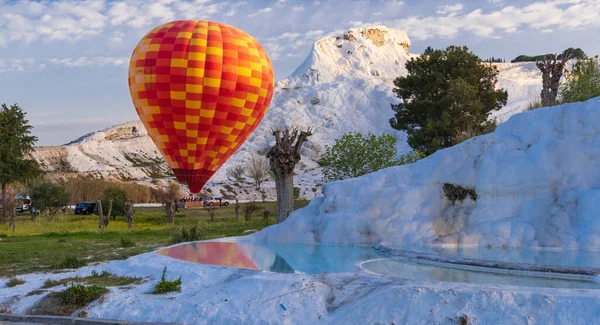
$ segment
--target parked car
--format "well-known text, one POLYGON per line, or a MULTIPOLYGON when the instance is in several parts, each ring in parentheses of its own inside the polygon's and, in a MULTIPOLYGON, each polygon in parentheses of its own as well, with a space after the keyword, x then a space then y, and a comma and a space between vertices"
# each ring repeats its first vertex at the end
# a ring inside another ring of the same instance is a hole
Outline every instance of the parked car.
POLYGON ((206 206, 228 206, 230 203, 222 198, 211 198, 203 200, 203 205, 206 206))
POLYGON ((96 203, 94 202, 80 202, 75 208, 75 214, 78 215, 89 215, 95 213, 96 209, 96 203))

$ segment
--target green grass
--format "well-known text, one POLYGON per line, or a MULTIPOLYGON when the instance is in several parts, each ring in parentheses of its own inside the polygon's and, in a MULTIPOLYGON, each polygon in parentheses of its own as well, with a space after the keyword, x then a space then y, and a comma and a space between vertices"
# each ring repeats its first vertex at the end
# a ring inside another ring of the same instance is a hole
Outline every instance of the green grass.
POLYGON ((84 277, 76 277, 66 278, 58 280, 53 280, 49 279, 45 281, 43 288, 49 288, 61 285, 66 285, 72 283, 94 285, 98 285, 106 287, 113 286, 123 286, 131 284, 137 284, 142 283, 143 279, 135 277, 119 276, 106 271, 99 273, 93 270, 90 276, 84 277))
POLYGON ((79 309, 86 306, 90 303, 103 297, 108 291, 105 287, 96 285, 73 284, 63 291, 50 293, 37 302, 28 313, 35 315, 69 316, 79 309))
POLYGON ((153 294, 162 294, 170 292, 179 291, 181 290, 181 287, 182 281, 180 276, 177 280, 166 280, 166 274, 167 268, 165 267, 162 273, 161 280, 155 284, 153 294))
MULTIPOLYGON (((128 230, 124 217, 118 217, 102 230, 98 228, 97 215, 83 216, 69 214, 60 216, 49 222, 41 218, 33 223, 27 213, 17 216, 17 230, 13 233, 7 225, 0 224, 0 276, 10 276, 27 273, 77 267, 86 264, 110 260, 124 259, 168 245, 174 232, 181 232, 181 227, 197 225, 203 240, 241 235, 246 229, 261 229, 274 223, 274 213, 267 222, 258 217, 245 222, 241 211, 239 221, 235 220, 234 205, 215 209, 215 222, 209 222, 210 215, 203 209, 180 209, 175 218, 175 226, 168 225, 164 211, 160 208, 136 208, 134 229, 128 230), (134 242, 136 246, 124 247, 120 238, 134 242)), ((257 203, 273 211, 277 211, 275 202, 257 203)), ((296 208, 301 208, 307 205, 309 201, 296 201, 296 208)), ((240 205, 243 212, 244 204, 240 205)))
POLYGON ((120 241, 121 245, 121 247, 126 248, 135 247, 136 245, 135 241, 131 240, 133 239, 121 237, 120 241))
POLYGON ((7 282, 7 287, 13 287, 26 283, 24 280, 14 277, 7 282))

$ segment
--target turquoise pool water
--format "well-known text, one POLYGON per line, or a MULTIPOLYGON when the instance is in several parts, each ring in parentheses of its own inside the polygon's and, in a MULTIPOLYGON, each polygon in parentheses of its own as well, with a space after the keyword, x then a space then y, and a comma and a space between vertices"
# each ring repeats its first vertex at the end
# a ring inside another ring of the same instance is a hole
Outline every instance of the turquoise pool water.
POLYGON ((581 289, 600 289, 600 283, 588 281, 582 281, 550 279, 523 276, 507 275, 503 275, 447 268, 418 264, 390 259, 385 259, 365 262, 361 265, 365 270, 382 275, 402 278, 410 280, 423 281, 458 282, 476 284, 506 286, 504 285, 531 287, 564 288, 581 289))
POLYGON ((600 268, 600 251, 584 251, 541 249, 530 249, 526 248, 518 249, 505 248, 469 247, 456 247, 452 248, 433 246, 389 246, 392 248, 403 250, 457 257, 495 261, 518 263, 524 263, 542 265, 565 266, 593 267, 600 268))

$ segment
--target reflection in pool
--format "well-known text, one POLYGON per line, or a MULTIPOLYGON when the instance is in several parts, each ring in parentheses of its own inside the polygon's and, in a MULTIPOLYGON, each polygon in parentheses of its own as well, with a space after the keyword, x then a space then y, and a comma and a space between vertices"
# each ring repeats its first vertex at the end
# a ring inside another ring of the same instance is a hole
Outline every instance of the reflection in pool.
POLYGON ((381 257, 369 247, 279 243, 204 242, 195 242, 162 249, 156 253, 181 260, 203 264, 284 273, 305 273, 309 274, 350 272, 360 270, 359 263, 370 259, 381 257))
POLYGON ((507 285, 531 287, 566 288, 600 289, 600 283, 588 281, 562 280, 510 275, 503 275, 439 267, 418 264, 390 259, 385 259, 365 262, 361 265, 365 270, 382 275, 398 277, 411 280, 427 281, 458 282, 477 284, 496 285, 507 285))

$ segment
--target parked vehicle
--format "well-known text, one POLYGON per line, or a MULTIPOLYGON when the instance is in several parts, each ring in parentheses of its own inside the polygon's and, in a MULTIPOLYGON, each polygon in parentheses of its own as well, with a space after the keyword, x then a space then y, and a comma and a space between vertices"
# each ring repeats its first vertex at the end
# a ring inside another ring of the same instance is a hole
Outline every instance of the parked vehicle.
POLYGON ((228 206, 230 203, 222 198, 208 198, 210 199, 205 199, 203 202, 203 206, 228 206))
MULTIPOLYGON (((22 212, 29 211, 31 207, 31 199, 27 196, 22 196, 18 195, 20 196, 15 196, 14 199, 17 203, 16 208, 15 207, 16 212, 22 212)), ((2 198, 0 195, 0 212, 2 209, 2 198)))
POLYGON ((75 214, 78 215, 88 215, 92 214, 96 212, 96 203, 94 202, 80 202, 75 208, 75 214))

